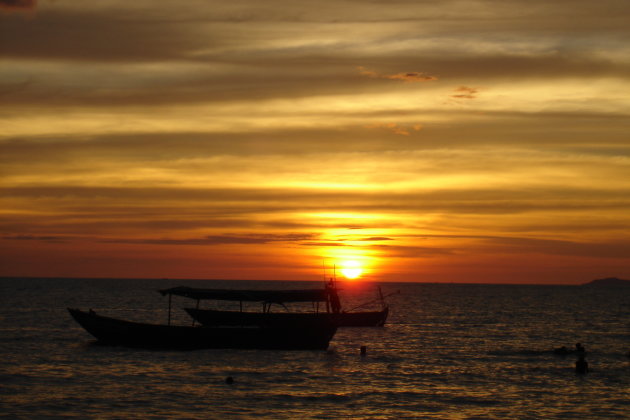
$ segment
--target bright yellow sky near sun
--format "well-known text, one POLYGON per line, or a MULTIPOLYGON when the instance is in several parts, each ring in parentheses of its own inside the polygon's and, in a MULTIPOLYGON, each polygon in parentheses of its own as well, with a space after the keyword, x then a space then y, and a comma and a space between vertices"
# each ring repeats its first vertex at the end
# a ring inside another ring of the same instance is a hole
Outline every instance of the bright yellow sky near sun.
POLYGON ((320 280, 323 263, 348 279, 378 281, 578 283, 605 276, 630 277, 630 57, 627 44, 630 4, 613 0, 564 2, 526 1, 354 1, 193 3, 135 1, 81 2, 43 0, 0 7, 0 105, 0 276, 150 277, 320 280))

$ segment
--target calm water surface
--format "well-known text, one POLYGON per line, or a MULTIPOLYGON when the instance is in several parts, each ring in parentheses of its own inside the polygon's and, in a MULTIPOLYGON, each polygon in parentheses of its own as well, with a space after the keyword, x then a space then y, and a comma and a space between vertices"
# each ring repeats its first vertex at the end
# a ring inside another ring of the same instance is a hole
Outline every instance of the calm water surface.
MULTIPOLYGON (((630 318, 630 290, 564 286, 383 284, 384 293, 401 292, 388 298, 392 310, 385 328, 340 328, 327 351, 270 351, 234 350, 153 351, 93 345, 93 338, 71 319, 65 307, 91 308, 102 314, 140 321, 166 322, 168 300, 154 291, 178 285, 263 289, 319 287, 317 283, 206 281, 59 279, 0 279, 0 418, 271 418, 275 419, 334 418, 384 419, 405 418, 467 419, 478 418, 630 418, 630 318), (555 356, 551 350, 562 345, 571 347, 578 341, 586 345, 591 372, 581 376, 574 373, 575 356, 555 356), (367 356, 360 356, 360 345, 367 345, 367 356), (225 377, 232 376, 235 384, 226 385, 225 377)), ((374 298, 374 285, 346 285, 341 296, 346 308, 374 298)), ((181 308, 191 301, 173 299, 176 322, 191 324, 181 308)))

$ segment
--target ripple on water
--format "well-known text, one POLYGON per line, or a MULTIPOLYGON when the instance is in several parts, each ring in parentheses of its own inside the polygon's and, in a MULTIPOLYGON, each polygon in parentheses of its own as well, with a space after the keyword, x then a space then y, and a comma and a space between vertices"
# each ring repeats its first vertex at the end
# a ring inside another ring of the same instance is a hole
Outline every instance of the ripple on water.
MULTIPOLYGON (((620 308, 628 308, 629 296, 592 290, 587 294, 575 287, 468 286, 464 285, 384 285, 404 292, 391 297, 391 322, 384 328, 339 329, 328 352, 293 352, 208 350, 189 352, 151 351, 92 345, 93 339, 70 319, 65 306, 92 307, 109 315, 157 320, 165 319, 164 301, 154 290, 175 284, 146 281, 91 281, 69 280, 51 284, 40 281, 11 289, 14 298, 0 306, 0 335, 0 398, 12 417, 175 418, 225 417, 230 418, 509 418, 629 418, 630 361, 625 357, 630 336, 625 318, 619 316, 620 308), (558 357, 550 352, 561 345, 572 346, 579 341, 586 344, 592 373, 580 377, 573 372, 574 356, 558 357), (367 345, 367 355, 360 357, 359 346, 367 345), (227 376, 235 378, 232 385, 224 383, 227 376)), ((369 291, 357 291, 357 295, 343 298, 360 303, 369 291)), ((220 287, 220 283, 200 282, 199 287, 220 287)))

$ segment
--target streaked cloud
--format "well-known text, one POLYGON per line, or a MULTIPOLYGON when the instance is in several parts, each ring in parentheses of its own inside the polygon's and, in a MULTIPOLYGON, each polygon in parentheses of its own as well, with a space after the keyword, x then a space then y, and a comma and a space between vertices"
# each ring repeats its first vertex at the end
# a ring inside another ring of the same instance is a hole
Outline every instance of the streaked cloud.
POLYGON ((416 124, 409 126, 403 126, 396 123, 376 123, 365 126, 368 128, 380 128, 391 131, 395 134, 408 136, 411 132, 415 131, 419 131, 423 128, 421 124, 416 124))
POLYGON ((474 99, 476 98, 479 91, 478 89, 465 86, 460 86, 454 90, 454 94, 451 95, 452 98, 461 99, 474 99))
POLYGON ((304 241, 313 239, 314 234, 288 234, 284 235, 264 234, 259 234, 253 235, 220 235, 206 236, 202 238, 196 238, 174 239, 167 238, 155 239, 109 239, 104 242, 117 243, 132 243, 170 245, 226 245, 243 244, 247 245, 256 244, 266 244, 276 242, 286 242, 291 243, 304 241))
POLYGON ((32 10, 36 8, 37 2, 36 0, 0 0, 0 10, 11 11, 17 11, 32 10))
POLYGON ((411 72, 392 74, 380 74, 374 71, 366 69, 365 67, 359 66, 358 69, 360 74, 372 78, 379 78, 384 79, 397 80, 405 82, 420 82, 433 81, 438 80, 437 77, 424 74, 420 72, 411 72))

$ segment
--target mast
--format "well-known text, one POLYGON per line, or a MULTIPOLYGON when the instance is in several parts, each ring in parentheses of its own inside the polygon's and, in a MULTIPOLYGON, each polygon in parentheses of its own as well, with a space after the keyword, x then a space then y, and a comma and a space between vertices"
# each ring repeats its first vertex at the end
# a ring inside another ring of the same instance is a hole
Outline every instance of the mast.
POLYGON ((333 276, 330 280, 329 287, 328 285, 329 292, 329 296, 330 306, 333 313, 341 313, 342 311, 341 303, 337 292, 336 279, 336 264, 333 267, 333 276))

